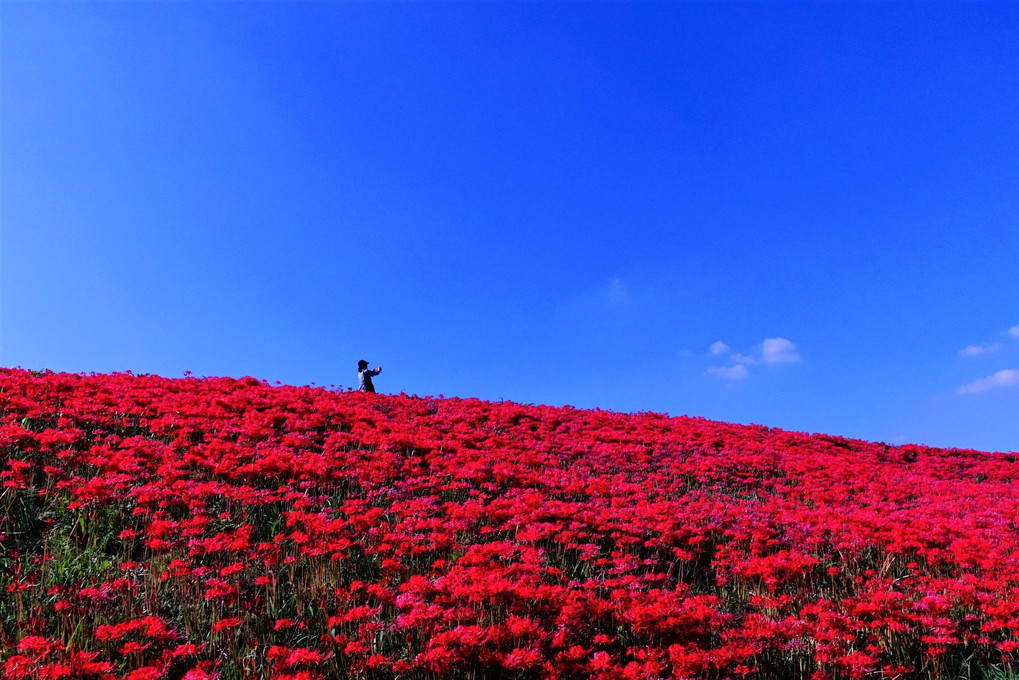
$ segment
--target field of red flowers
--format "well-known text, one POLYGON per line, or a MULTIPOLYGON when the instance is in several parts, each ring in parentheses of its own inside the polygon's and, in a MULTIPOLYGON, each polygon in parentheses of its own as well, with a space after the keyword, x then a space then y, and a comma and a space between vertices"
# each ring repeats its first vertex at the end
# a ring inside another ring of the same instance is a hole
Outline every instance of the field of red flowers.
POLYGON ((1011 678, 1019 667, 1019 471, 1017 455, 881 444, 654 414, 626 414, 459 399, 374 395, 308 387, 273 386, 254 379, 59 374, 0 368, 0 666, 4 678, 200 679, 445 678, 1011 678))

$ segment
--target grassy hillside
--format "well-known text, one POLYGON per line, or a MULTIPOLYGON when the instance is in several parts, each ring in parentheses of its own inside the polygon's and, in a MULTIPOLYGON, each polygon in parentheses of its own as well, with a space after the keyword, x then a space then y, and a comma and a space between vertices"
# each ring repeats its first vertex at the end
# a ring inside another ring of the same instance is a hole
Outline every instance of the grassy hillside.
POLYGON ((1019 667, 1019 464, 1017 456, 875 443, 651 414, 634 415, 470 400, 374 395, 271 385, 252 379, 173 379, 125 374, 83 376, 0 369, 0 668, 6 678, 300 678, 871 678, 1010 677, 1019 667))

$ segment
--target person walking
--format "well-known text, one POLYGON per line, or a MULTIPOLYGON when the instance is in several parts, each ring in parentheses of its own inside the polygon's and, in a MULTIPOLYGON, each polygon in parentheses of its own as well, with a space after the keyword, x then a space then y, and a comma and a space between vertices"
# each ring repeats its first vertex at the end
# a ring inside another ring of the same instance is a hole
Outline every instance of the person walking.
POLYGON ((358 391, 374 393, 375 389, 371 378, 381 373, 382 368, 379 366, 372 370, 368 368, 369 365, 367 361, 362 359, 358 363, 358 391))

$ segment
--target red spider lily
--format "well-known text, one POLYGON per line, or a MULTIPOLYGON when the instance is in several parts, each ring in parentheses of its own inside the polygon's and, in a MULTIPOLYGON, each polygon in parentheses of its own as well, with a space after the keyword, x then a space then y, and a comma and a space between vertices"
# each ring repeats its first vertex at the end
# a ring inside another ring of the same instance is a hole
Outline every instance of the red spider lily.
POLYGON ((213 632, 218 632, 235 629, 242 625, 242 619, 235 617, 228 618, 222 619, 213 624, 212 629, 213 632))
POLYGON ((173 380, 127 374, 79 376, 0 369, 0 546, 0 586, 13 637, 0 642, 5 677, 60 677, 93 671, 93 677, 298 677, 470 675, 609 678, 947 676, 966 663, 1019 662, 1019 538, 1016 531, 1016 455, 903 447, 650 414, 629 415, 470 400, 358 394, 223 378, 173 380))
POLYGON ((216 680, 217 676, 209 672, 209 667, 200 665, 190 669, 183 675, 182 680, 216 680))
POLYGON ((97 640, 118 640, 128 635, 136 633, 143 637, 158 641, 168 641, 177 639, 178 635, 173 631, 167 628, 166 623, 157 617, 148 616, 118 624, 103 624, 97 627, 94 635, 97 640))
POLYGON ((158 680, 165 676, 165 669, 157 667, 146 666, 132 671, 125 676, 124 680, 158 680))

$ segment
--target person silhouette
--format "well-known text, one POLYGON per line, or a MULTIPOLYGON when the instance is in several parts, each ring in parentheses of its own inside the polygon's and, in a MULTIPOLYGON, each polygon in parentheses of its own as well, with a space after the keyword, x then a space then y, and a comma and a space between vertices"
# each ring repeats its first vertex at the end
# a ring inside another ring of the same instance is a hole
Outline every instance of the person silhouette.
POLYGON ((379 366, 372 370, 368 368, 369 365, 367 361, 362 359, 358 363, 358 391, 375 393, 375 389, 371 378, 381 373, 382 368, 379 366))

